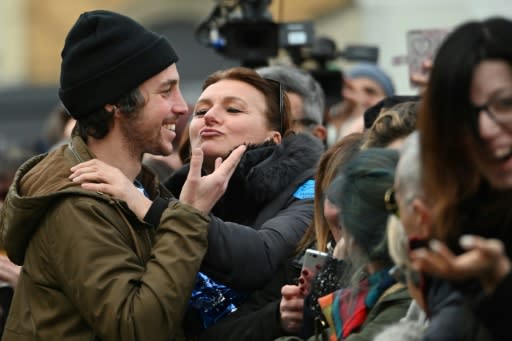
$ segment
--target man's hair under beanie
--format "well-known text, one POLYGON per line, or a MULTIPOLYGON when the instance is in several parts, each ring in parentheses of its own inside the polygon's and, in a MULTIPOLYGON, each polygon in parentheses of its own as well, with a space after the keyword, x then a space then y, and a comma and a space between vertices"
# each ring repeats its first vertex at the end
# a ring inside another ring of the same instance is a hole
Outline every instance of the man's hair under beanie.
POLYGON ((356 65, 345 73, 345 77, 350 79, 355 78, 367 78, 371 79, 377 83, 381 86, 385 93, 386 97, 393 96, 395 93, 394 85, 390 77, 380 68, 376 65, 371 63, 363 62, 356 65))
POLYGON ((164 70, 178 60, 176 53, 166 38, 148 30, 130 18, 117 13, 101 10, 82 13, 66 37, 65 44, 61 54, 62 58, 59 97, 71 116, 78 120, 103 107, 107 104, 113 104, 148 79, 164 70))

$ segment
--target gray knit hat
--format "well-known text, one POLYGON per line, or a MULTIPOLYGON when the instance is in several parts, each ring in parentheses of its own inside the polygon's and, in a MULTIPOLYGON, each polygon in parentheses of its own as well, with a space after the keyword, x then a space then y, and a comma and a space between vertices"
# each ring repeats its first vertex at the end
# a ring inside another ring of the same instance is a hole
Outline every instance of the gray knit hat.
POLYGON ((345 77, 350 79, 355 78, 363 77, 371 79, 378 83, 383 89, 387 97, 395 95, 395 89, 392 81, 390 77, 380 68, 376 65, 371 63, 359 63, 345 73, 345 77))

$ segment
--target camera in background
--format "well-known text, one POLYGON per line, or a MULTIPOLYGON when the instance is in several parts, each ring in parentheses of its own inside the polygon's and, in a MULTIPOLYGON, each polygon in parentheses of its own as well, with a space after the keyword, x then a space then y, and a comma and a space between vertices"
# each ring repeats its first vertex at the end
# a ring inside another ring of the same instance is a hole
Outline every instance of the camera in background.
POLYGON ((339 58, 351 61, 361 61, 377 63, 379 52, 378 47, 362 45, 350 45, 340 52, 332 39, 325 37, 315 37, 314 24, 310 21, 279 23, 274 21, 268 9, 272 0, 218 0, 210 14, 197 28, 195 34, 196 38, 201 45, 214 49, 218 53, 226 58, 238 60, 242 66, 254 68, 268 65, 270 59, 277 57, 281 51, 285 52, 296 66, 306 70, 320 83, 326 96, 326 104, 330 105, 341 101, 342 83, 342 71, 328 68, 328 63, 339 58))

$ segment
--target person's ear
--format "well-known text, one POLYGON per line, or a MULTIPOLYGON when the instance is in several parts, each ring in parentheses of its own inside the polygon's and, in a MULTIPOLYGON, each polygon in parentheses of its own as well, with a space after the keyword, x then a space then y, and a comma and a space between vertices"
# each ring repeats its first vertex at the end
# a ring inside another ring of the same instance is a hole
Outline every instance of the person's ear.
POLYGON ((412 202, 413 213, 415 218, 415 226, 417 227, 417 231, 418 235, 414 237, 421 239, 430 239, 431 233, 432 233, 431 229, 432 219, 431 212, 429 208, 425 202, 420 198, 415 198, 412 202))
POLYGON ((270 133, 272 134, 271 135, 269 139, 273 140, 276 144, 280 144, 282 139, 281 133, 277 132, 279 131, 274 131, 270 133))
POLYGON ((117 111, 117 106, 112 104, 106 104, 104 107, 105 110, 109 112, 114 113, 117 111))
POLYGON ((313 135, 322 141, 325 141, 327 136, 327 132, 326 128, 322 125, 321 126, 320 124, 315 126, 312 132, 313 135))

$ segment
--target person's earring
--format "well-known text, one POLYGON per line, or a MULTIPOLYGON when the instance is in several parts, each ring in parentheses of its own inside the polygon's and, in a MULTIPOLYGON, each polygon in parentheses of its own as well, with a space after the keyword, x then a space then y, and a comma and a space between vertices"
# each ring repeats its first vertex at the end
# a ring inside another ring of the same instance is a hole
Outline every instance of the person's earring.
POLYGON ((110 104, 106 104, 104 108, 107 111, 111 113, 115 113, 117 110, 118 109, 116 105, 110 104))

